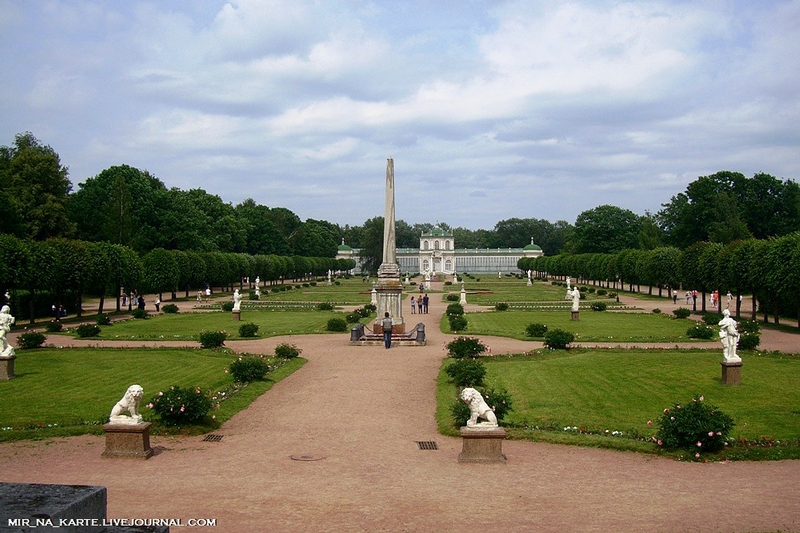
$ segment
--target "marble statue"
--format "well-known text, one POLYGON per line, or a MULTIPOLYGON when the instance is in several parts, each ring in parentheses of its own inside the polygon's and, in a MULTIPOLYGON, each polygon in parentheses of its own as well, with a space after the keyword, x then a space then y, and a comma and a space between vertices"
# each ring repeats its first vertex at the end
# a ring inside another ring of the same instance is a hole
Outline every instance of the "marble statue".
POLYGON ((527 286, 532 286, 532 272, 529 268, 529 270, 527 270, 527 286))
POLYGON ((570 290, 571 288, 571 279, 568 275, 566 278, 566 282, 567 290, 570 290))
POLYGON ((240 309, 242 297, 238 289, 235 289, 233 296, 233 299, 234 303, 232 311, 235 312, 240 312, 240 309))
POLYGON ((740 335, 737 329, 737 323, 730 315, 730 311, 726 308, 723 312, 723 319, 718 324, 720 327, 719 335, 723 346, 723 356, 725 362, 740 362, 741 358, 736 353, 738 343, 740 335))
POLYGON ((467 428, 476 427, 498 427, 497 419, 492 409, 486 403, 480 392, 473 388, 464 388, 461 393, 460 398, 469 406, 471 415, 467 423, 467 428), (478 422, 479 418, 485 419, 485 422, 478 422))
POLYGON ((11 327, 15 322, 15 318, 10 313, 10 307, 4 304, 0 310, 0 357, 6 358, 10 358, 15 355, 14 348, 8 343, 7 334, 11 331, 11 327))
POLYGON ((139 413, 139 405, 143 396, 143 388, 139 385, 134 384, 129 387, 122 399, 119 400, 112 409, 109 419, 109 423, 132 424, 138 424, 142 423, 142 417, 139 413), (127 411, 130 412, 130 416, 123 414, 127 411))
POLYGON ((572 303, 571 312, 578 312, 579 310, 580 296, 580 292, 577 286, 572 289, 568 289, 565 299, 572 299, 572 303))

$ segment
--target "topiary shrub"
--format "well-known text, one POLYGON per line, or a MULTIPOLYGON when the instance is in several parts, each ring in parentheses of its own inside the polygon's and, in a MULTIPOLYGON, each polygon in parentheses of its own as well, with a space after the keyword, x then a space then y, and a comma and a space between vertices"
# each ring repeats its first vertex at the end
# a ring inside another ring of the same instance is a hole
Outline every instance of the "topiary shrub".
POLYGON ((52 333, 61 332, 63 328, 63 324, 59 321, 55 320, 51 320, 45 324, 45 330, 52 333))
POLYGON ((269 366, 262 357, 253 355, 244 355, 238 357, 236 361, 232 362, 229 367, 229 372, 235 382, 250 382, 263 379, 269 371, 269 366))
POLYGON ((326 330, 332 332, 342 332, 347 331, 347 323, 344 319, 335 317, 328 320, 326 327, 326 330))
POLYGON ((96 319, 96 324, 99 326, 108 326, 112 324, 112 322, 111 318, 109 314, 99 314, 96 319))
POLYGON ((705 324, 710 326, 714 326, 718 324, 722 320, 723 316, 719 314, 715 313, 706 313, 702 315, 702 319, 705 324))
POLYGON ((734 426, 733 419, 714 406, 706 404, 703 396, 695 395, 691 401, 684 404, 676 404, 671 408, 664 409, 663 413, 659 422, 659 427, 656 437, 659 445, 669 449, 683 449, 695 451, 695 457, 699 457, 701 452, 716 452, 724 447, 729 433, 734 426))
POLYGON ((76 327, 75 331, 78 337, 83 338, 94 337, 99 336, 101 330, 99 326, 95 324, 81 324, 76 327))
POLYGON ((363 310, 364 309, 370 313, 374 313, 377 309, 377 306, 373 304, 370 303, 363 306, 363 310))
POLYGON ((321 311, 330 311, 334 310, 334 306, 333 303, 329 302, 321 302, 316 305, 316 310, 321 311))
POLYGON ((149 315, 146 310, 137 308, 131 311, 131 316, 135 319, 148 319, 149 315))
POLYGON ((468 322, 466 318, 462 315, 453 315, 448 317, 449 325, 451 331, 457 333, 465 330, 468 326, 468 322))
POLYGON ((601 311, 606 311, 608 305, 604 302, 593 302, 590 306, 590 308, 594 311, 603 312, 601 311))
POLYGON ((547 325, 539 323, 530 323, 526 328, 526 335, 529 337, 544 337, 548 330, 547 325))
POLYGON ((738 349, 745 350, 755 350, 760 343, 760 335, 756 333, 745 332, 740 334, 740 337, 738 343, 738 349))
POLYGON ((175 314, 179 312, 179 309, 177 305, 173 304, 166 304, 161 307, 161 310, 166 314, 175 314))
POLYGON ((356 309, 356 313, 358 313, 361 317, 365 318, 370 316, 371 315, 371 311, 365 307, 360 308, 356 309))
POLYGON ((479 339, 462 336, 455 339, 446 345, 449 357, 457 359, 466 358, 475 358, 487 351, 487 348, 479 339))
POLYGON ((173 386, 168 390, 157 394, 147 406, 155 411, 165 424, 174 426, 199 422, 207 416, 212 406, 212 402, 208 395, 198 387, 192 388, 182 388, 178 386, 173 386))
POLYGON ((351 312, 346 315, 346 321, 348 324, 357 323, 361 320, 362 316, 359 312, 351 312))
POLYGON ((483 363, 476 359, 464 358, 466 359, 458 359, 452 362, 445 370, 446 374, 452 379, 454 385, 461 387, 469 387, 481 386, 486 373, 486 369, 483 363))
POLYGON ((653 314, 661 314, 661 309, 659 308, 654 308, 652 311, 653 314))
POLYGON ((44 334, 37 332, 26 332, 21 334, 20 334, 17 340, 18 347, 23 350, 40 348, 47 338, 44 334))
POLYGON ((495 306, 495 310, 498 311, 507 311, 509 307, 509 304, 505 302, 498 302, 495 306))
POLYGON ((200 343, 203 348, 208 348, 210 349, 222 347, 228 335, 226 331, 223 330, 219 331, 205 331, 205 330, 200 333, 199 337, 200 343))
POLYGON ((226 312, 230 312, 233 310, 234 304, 232 301, 226 301, 221 303, 221 310, 226 312))
POLYGON ((240 337, 256 337, 259 329, 259 325, 250 322, 240 325, 238 333, 240 337))
POLYGON ((449 293, 445 297, 447 301, 453 302, 457 302, 460 300, 460 296, 457 294, 453 293, 449 293))
POLYGON ((546 333, 544 337, 544 345, 549 348, 554 349, 567 349, 568 345, 574 341, 574 336, 572 333, 559 329, 554 329, 546 333))
POLYGON ((673 310, 673 313, 677 319, 684 319, 689 317, 691 314, 691 310, 682 307, 677 309, 673 310))
POLYGON ((448 305, 446 309, 446 315, 451 316, 459 316, 464 314, 464 310, 463 306, 459 303, 454 303, 448 305))
POLYGON ((296 345, 285 343, 283 343, 278 345, 275 349, 275 355, 280 358, 287 359, 295 358, 299 356, 302 352, 296 345))
POLYGON ((607 294, 607 290, 605 289, 597 289, 596 294, 599 296, 603 296, 607 294))
POLYGON ((714 335, 714 329, 709 326, 699 321, 687 330, 687 335, 689 338, 704 339, 704 340, 711 339, 714 335))

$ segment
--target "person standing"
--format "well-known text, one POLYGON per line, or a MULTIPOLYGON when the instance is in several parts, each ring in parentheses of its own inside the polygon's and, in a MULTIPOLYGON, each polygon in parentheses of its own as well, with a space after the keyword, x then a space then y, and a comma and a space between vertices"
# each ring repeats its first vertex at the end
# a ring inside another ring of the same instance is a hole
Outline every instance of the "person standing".
POLYGON ((161 296, 160 292, 154 303, 156 310, 156 312, 160 312, 161 296))
POLYGON ((421 314, 423 313, 423 297, 421 296, 420 295, 417 299, 418 313, 421 314))
POLYGON ((143 310, 145 310, 145 299, 143 295, 139 295, 137 300, 138 304, 138 309, 143 310))
POLYGON ((429 298, 427 293, 426 293, 423 298, 423 303, 424 313, 428 315, 429 298))
POLYGON ((385 346, 386 350, 387 349, 391 348, 391 340, 393 321, 389 314, 389 312, 385 312, 385 315, 381 322, 382 327, 385 346))
POLYGON ((415 314, 415 309, 416 301, 415 303, 415 298, 412 294, 410 301, 411 305, 411 314, 415 314))

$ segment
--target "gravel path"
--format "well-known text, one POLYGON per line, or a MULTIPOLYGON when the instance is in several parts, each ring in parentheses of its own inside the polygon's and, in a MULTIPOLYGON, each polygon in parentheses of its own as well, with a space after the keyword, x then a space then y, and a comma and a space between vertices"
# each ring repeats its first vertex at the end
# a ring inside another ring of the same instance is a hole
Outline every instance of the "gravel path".
MULTIPOLYGON (((585 448, 516 441, 505 441, 506 465, 458 464, 461 440, 438 435, 434 418, 435 380, 444 352, 441 345, 452 337, 438 332, 438 322, 445 304, 433 301, 430 315, 406 315, 407 323, 426 322, 429 341, 427 347, 349 347, 346 336, 312 335, 228 343, 235 350, 270 353, 277 344, 288 341, 300 347, 309 363, 227 422, 217 433, 224 435, 221 442, 203 442, 201 437, 150 439, 157 455, 146 461, 101 459, 104 437, 80 437, 0 444, 0 479, 7 482, 84 484, 108 486, 109 518, 216 518, 216 528, 173 527, 172 531, 264 532, 323 531, 347 532, 488 531, 492 532, 567 531, 747 532, 752 531, 800 531, 800 461, 689 464, 658 457, 585 448), (437 441, 439 450, 419 450, 417 441, 437 441)), ((485 338, 495 353, 529 351, 534 344, 499 338, 485 338)))

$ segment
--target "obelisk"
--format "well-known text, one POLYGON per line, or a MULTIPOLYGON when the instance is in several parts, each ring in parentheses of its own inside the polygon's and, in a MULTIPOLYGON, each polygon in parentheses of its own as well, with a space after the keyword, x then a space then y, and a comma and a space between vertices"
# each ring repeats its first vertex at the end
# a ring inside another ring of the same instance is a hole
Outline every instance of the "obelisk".
POLYGON ((378 279, 376 287, 377 295, 377 322, 381 321, 387 311, 394 320, 393 333, 404 333, 405 329, 402 314, 402 295, 403 287, 400 277, 400 270, 396 260, 395 209, 394 176, 394 165, 392 157, 387 159, 385 191, 384 237, 382 262, 378 270, 378 279))

